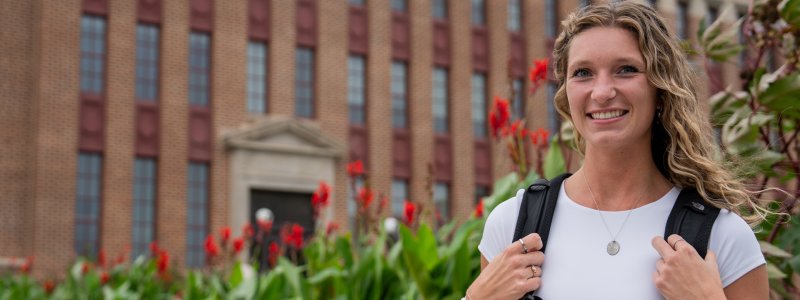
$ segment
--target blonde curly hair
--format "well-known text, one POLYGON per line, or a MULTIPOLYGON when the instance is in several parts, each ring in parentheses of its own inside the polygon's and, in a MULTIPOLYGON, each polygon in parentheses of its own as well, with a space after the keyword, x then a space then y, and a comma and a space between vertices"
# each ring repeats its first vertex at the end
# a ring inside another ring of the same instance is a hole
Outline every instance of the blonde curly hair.
MULTIPOLYGON (((652 131, 652 156, 659 170, 670 182, 679 187, 695 187, 704 200, 715 207, 727 209, 740 215, 749 223, 754 224, 763 219, 765 210, 755 203, 753 194, 721 163, 719 153, 708 117, 702 110, 697 95, 696 76, 674 35, 670 32, 655 10, 645 5, 627 1, 588 6, 570 14, 562 23, 563 30, 555 41, 553 53, 554 73, 559 86, 554 99, 557 112, 572 123, 565 86, 565 76, 570 45, 575 36, 592 27, 616 27, 632 32, 637 39, 639 48, 644 58, 648 80, 657 90, 656 96, 660 109, 654 119, 652 131)), ((583 156, 585 149, 585 140, 575 131, 575 146, 583 156)))

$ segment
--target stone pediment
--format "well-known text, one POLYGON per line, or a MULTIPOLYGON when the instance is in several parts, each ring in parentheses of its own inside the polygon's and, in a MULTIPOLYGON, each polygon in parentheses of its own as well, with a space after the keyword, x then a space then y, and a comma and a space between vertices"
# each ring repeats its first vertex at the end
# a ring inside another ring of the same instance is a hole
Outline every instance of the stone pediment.
POLYGON ((243 149, 259 151, 339 158, 346 153, 345 148, 331 138, 327 137, 320 129, 307 121, 288 118, 273 117, 265 119, 224 134, 224 144, 229 149, 243 149))

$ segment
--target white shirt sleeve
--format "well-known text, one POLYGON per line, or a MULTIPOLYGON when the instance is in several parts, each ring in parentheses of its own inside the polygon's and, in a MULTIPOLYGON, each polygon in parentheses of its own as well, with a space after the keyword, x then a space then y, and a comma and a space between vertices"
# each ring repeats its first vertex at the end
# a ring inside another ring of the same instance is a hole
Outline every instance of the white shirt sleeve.
POLYGON ((717 261, 723 286, 726 287, 753 269, 766 263, 758 241, 753 231, 745 221, 739 216, 727 210, 722 209, 712 228, 709 247, 717 255, 717 261))
POLYGON ((489 215, 485 223, 483 235, 478 248, 482 255, 489 261, 502 252, 512 241, 521 203, 525 190, 520 188, 515 196, 499 204, 495 208, 489 215))

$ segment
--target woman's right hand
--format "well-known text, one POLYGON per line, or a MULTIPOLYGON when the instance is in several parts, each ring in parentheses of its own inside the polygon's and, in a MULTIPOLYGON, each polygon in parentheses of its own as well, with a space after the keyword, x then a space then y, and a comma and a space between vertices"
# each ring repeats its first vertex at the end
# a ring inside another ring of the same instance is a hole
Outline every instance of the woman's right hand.
POLYGON ((502 253, 497 256, 482 270, 480 274, 467 290, 467 299, 471 300, 486 299, 519 299, 528 292, 538 289, 541 284, 542 269, 540 267, 544 260, 544 254, 540 251, 542 244, 540 236, 535 232, 522 238, 522 243, 518 240, 509 245, 502 253))

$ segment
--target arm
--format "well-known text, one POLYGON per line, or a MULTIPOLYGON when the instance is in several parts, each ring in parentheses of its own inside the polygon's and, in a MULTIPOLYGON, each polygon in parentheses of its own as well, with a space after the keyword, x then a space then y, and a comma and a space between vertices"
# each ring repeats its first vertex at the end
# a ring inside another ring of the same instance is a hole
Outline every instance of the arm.
POLYGON ((766 265, 762 265, 750 271, 723 289, 727 299, 731 300, 736 299, 769 299, 769 290, 768 277, 766 269, 766 265))

